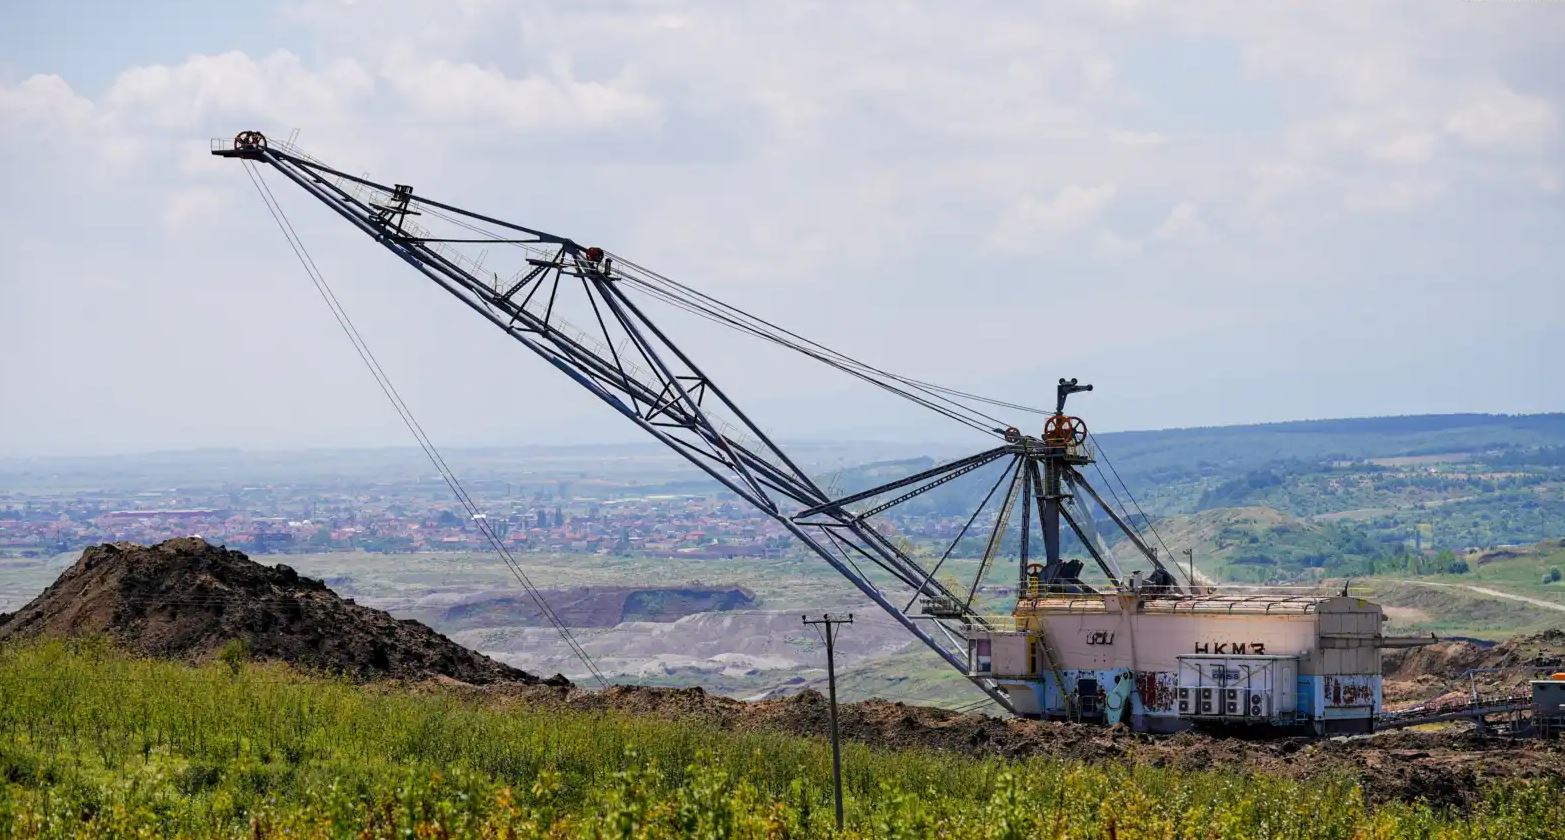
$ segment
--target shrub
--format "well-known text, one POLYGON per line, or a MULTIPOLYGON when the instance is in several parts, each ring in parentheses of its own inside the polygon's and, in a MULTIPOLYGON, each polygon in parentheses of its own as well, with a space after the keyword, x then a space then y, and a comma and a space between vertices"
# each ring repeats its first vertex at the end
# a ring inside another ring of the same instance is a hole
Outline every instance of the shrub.
POLYGON ((249 644, 246 640, 239 638, 233 638, 223 644, 218 653, 218 659, 229 669, 231 676, 237 677, 251 657, 251 649, 249 644))

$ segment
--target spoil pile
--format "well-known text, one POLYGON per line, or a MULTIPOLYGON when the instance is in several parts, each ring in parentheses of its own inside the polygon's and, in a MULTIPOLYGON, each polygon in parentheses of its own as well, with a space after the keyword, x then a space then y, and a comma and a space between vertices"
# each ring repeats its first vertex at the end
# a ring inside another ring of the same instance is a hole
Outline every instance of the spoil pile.
POLYGON ((1464 640, 1441 641, 1431 645, 1387 652, 1384 659, 1384 695, 1387 705, 1454 701, 1470 696, 1474 682, 1482 696, 1508 696, 1523 692, 1537 671, 1565 663, 1565 629, 1552 628, 1541 633, 1515 637, 1491 646, 1464 640))
POLYGON ((108 636, 129 650, 152 656, 193 661, 209 660, 232 640, 242 640, 254 657, 283 661, 308 670, 343 674, 355 679, 454 680, 472 684, 541 682, 537 677, 462 647, 417 621, 403 620, 339 597, 322 582, 300 575, 286 565, 264 566, 235 551, 215 547, 198 538, 180 538, 149 547, 128 543, 105 544, 86 549, 79 560, 33 601, 0 620, 0 642, 35 637, 108 636))

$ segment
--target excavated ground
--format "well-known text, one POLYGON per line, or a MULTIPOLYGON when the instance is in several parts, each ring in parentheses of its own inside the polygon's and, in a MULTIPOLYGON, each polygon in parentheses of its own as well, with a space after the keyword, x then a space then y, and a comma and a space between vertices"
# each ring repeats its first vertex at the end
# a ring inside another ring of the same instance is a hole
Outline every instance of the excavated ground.
POLYGON ((1388 652, 1384 661, 1384 695, 1387 705, 1454 702, 1470 698, 1475 683, 1482 696, 1509 696, 1526 692, 1529 682, 1542 670, 1565 670, 1565 629, 1553 628, 1538 634, 1515 637, 1494 645, 1486 645, 1460 640, 1443 641, 1427 646, 1388 652))
MULTIPOLYGON (((754 608, 758 603, 754 593, 743 587, 686 585, 682 586, 600 586, 555 588, 543 592, 551 611, 569 627, 593 627, 610 628, 626 622, 672 622, 693 614, 754 608)), ((508 596, 476 597, 446 608, 439 616, 439 624, 450 632, 463 629, 525 625, 548 625, 543 612, 530 597, 508 596)))
MULTIPOLYGON (((1518 742, 1481 739, 1469 731, 1386 733, 1370 737, 1326 740, 1299 738, 1248 740, 1190 732, 1168 737, 1138 734, 1123 728, 999 718, 874 700, 841 705, 838 717, 844 738, 877 747, 934 749, 981 757, 1029 758, 1038 757, 1092 761, 1124 761, 1189 770, 1220 769, 1302 780, 1346 776, 1356 781, 1373 801, 1421 800, 1462 809, 1474 803, 1488 780, 1565 776, 1565 742, 1518 742)), ((709 695, 701 690, 618 686, 599 692, 570 688, 496 686, 475 691, 485 702, 649 716, 734 731, 766 730, 818 738, 828 731, 828 703, 819 692, 807 691, 782 699, 747 702, 709 695)))
POLYGON ((475 684, 502 682, 537 683, 539 678, 464 648, 417 621, 395 619, 386 613, 340 598, 320 581, 299 575, 286 565, 262 566, 239 552, 213 546, 198 538, 181 538, 148 547, 123 542, 92 547, 39 596, 13 614, 0 617, 0 642, 37 637, 108 636, 132 652, 195 662, 209 659, 233 638, 245 641, 254 657, 283 661, 307 670, 341 674, 362 680, 393 678, 409 680, 452 679, 475 684))

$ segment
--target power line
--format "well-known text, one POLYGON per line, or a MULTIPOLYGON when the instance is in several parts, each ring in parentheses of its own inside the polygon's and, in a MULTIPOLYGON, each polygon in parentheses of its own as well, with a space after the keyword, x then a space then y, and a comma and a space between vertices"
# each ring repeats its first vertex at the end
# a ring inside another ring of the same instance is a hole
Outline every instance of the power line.
POLYGON ((937 395, 932 398, 921 396, 877 377, 874 369, 845 357, 836 360, 826 353, 815 351, 739 321, 731 317, 654 286, 637 284, 643 291, 664 302, 713 322, 762 339, 810 357, 821 363, 865 381, 986 434, 999 435, 990 424, 1003 424, 1003 421, 972 409, 957 402, 937 395), (936 399, 947 404, 942 405, 936 399))

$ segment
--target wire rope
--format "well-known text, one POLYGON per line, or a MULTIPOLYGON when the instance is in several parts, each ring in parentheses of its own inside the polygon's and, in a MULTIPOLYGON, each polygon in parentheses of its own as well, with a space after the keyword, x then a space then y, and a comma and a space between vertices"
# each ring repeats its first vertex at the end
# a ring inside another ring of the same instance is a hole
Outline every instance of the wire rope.
MULTIPOLYGON (((1095 435, 1089 433, 1094 447, 1103 462, 1108 465, 1111 472, 1124 490, 1146 527, 1151 531, 1171 563, 1178 565, 1172 551, 1163 539, 1150 518, 1144 511, 1128 486, 1120 476, 1095 435)), ((1116 495, 1116 503, 1124 507, 1116 495)), ((1113 485, 1109 484, 1111 494, 1113 491, 1113 485)), ((1194 585, 1194 581, 1189 582, 1194 585)))
POLYGON ((249 160, 245 162, 246 171, 296 257, 380 388, 414 438, 478 529, 569 647, 600 685, 607 686, 608 682, 589 655, 554 611, 488 523, 486 515, 479 509, 417 420, 355 326, 289 221, 260 173, 249 160))
MULTIPOLYGON (((988 397, 899 374, 868 364, 644 267, 618 255, 608 254, 620 264, 634 270, 630 273, 620 270, 618 279, 629 281, 642 291, 670 304, 729 328, 772 342, 877 385, 986 433, 995 434, 994 428, 970 420, 976 418, 1006 426, 1005 421, 962 403, 967 400, 1003 408, 1042 415, 1051 413, 1046 410, 988 397), (922 398, 885 380, 900 383, 926 395, 922 398), (953 416, 952 411, 968 414, 968 420, 953 416), (936 406, 929 399, 942 401, 948 406, 936 406)), ((424 213, 451 223, 477 234, 493 237, 490 242, 524 248, 529 244, 503 238, 489 230, 415 199, 424 213)))

